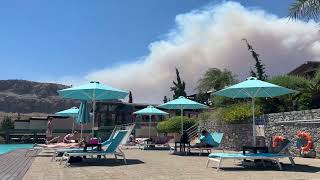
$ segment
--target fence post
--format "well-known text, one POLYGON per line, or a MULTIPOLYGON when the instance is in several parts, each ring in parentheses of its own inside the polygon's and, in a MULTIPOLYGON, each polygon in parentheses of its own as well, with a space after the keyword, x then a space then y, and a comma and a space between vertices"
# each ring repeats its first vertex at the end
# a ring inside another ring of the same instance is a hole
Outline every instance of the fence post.
POLYGON ((5 143, 8 144, 10 143, 10 132, 11 131, 7 130, 5 132, 5 143))
POLYGON ((33 133, 33 138, 34 136, 33 140, 34 138, 34 143, 37 143, 38 141, 37 132, 35 130, 33 133))

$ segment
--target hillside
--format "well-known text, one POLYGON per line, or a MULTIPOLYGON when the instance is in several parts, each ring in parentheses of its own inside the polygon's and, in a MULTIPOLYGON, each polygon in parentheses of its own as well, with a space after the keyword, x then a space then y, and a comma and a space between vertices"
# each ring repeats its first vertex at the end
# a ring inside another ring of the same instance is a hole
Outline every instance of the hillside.
POLYGON ((0 111, 5 112, 10 112, 31 113, 35 112, 42 113, 54 113, 61 110, 77 105, 75 101, 63 99, 58 96, 57 90, 68 88, 68 86, 52 83, 44 83, 22 80, 0 80, 0 111))

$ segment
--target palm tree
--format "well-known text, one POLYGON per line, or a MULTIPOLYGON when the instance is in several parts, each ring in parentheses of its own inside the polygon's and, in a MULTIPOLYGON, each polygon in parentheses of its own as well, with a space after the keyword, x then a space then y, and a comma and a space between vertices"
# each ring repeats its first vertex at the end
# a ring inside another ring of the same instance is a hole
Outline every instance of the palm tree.
POLYGON ((309 20, 310 19, 318 19, 320 14, 320 0, 296 0, 291 6, 289 9, 289 16, 294 19, 296 19, 300 18, 309 20))
POLYGON ((226 69, 221 70, 217 68, 212 68, 208 69, 198 83, 199 83, 197 88, 199 91, 200 92, 204 92, 204 93, 210 90, 220 90, 224 88, 229 85, 236 83, 237 81, 231 71, 230 71, 226 69))

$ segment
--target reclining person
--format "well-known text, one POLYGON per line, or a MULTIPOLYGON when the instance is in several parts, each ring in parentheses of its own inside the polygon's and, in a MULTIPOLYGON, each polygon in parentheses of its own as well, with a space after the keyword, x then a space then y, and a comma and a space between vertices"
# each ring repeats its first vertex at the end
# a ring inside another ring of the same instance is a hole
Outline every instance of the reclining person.
POLYGON ((76 131, 72 132, 74 133, 70 133, 65 136, 64 135, 63 142, 64 143, 75 143, 76 141, 74 138, 75 135, 79 133, 76 131))
POLYGON ((202 130, 200 138, 199 137, 200 142, 195 144, 196 145, 191 146, 193 147, 200 148, 209 147, 213 147, 215 143, 215 142, 211 135, 208 131, 204 130, 202 130))
POLYGON ((46 144, 35 144, 34 147, 38 147, 51 148, 77 148, 82 147, 84 146, 84 142, 82 139, 82 141, 70 143, 62 143, 64 142, 60 143, 46 144))

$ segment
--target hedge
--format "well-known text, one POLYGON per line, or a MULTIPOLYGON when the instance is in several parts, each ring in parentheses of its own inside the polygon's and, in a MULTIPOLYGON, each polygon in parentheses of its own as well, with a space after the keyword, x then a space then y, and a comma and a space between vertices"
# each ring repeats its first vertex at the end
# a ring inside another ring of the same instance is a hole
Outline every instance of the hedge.
POLYGON ((196 124, 196 120, 193 119, 188 117, 182 116, 184 117, 178 116, 176 116, 164 121, 158 123, 157 127, 156 127, 158 132, 161 133, 180 133, 181 131, 181 120, 183 120, 184 124, 184 130, 188 129, 189 128, 195 124, 196 124))

